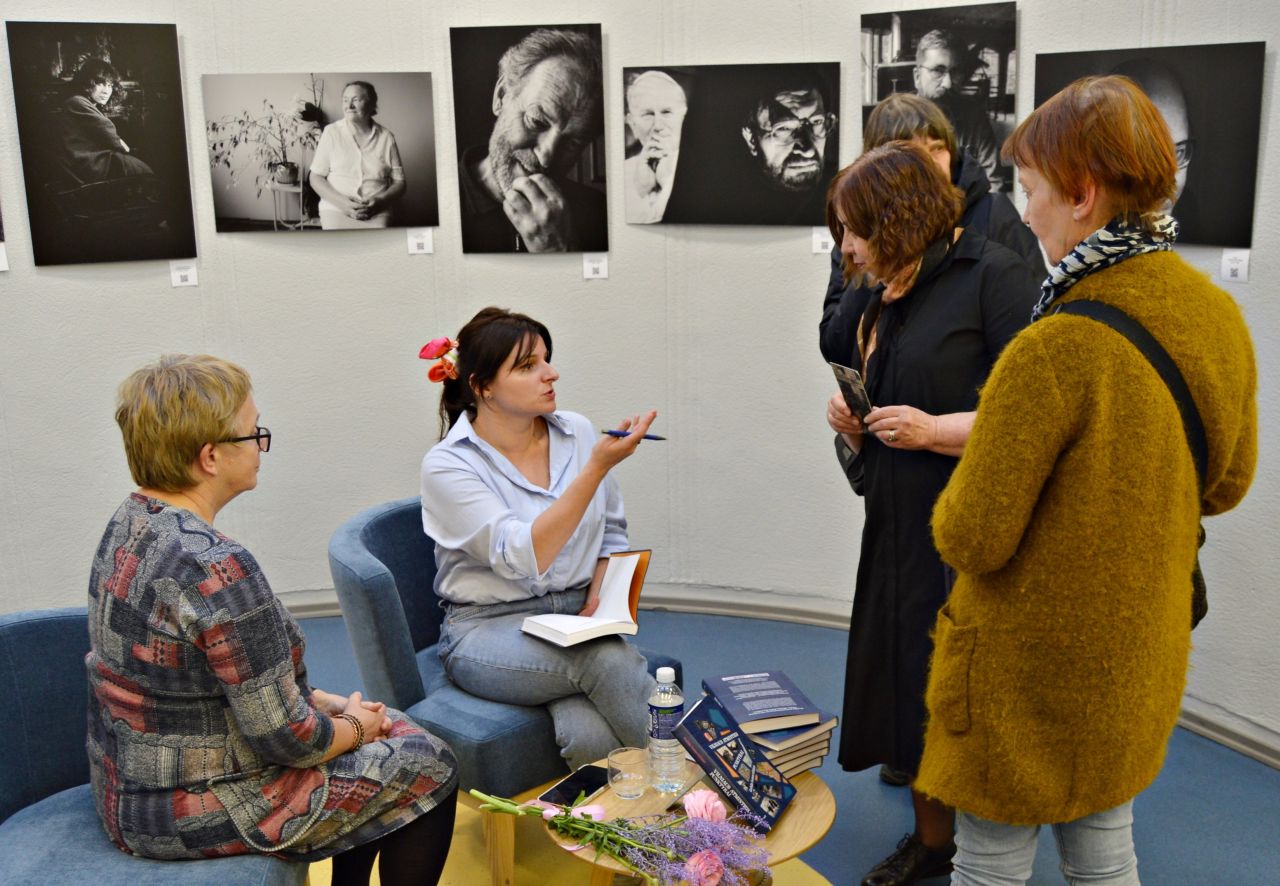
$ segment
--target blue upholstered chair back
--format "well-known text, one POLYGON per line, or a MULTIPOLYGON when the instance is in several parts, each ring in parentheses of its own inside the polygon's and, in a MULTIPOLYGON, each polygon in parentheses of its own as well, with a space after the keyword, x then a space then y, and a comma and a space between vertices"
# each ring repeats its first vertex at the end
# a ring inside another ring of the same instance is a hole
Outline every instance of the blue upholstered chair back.
POLYGON ((367 520, 360 529, 361 536, 369 551, 387 567, 393 577, 406 618, 414 650, 418 652, 437 643, 444 615, 433 587, 437 570, 433 542, 424 532, 419 498, 415 497, 392 503, 367 520))
POLYGON ((68 788, 89 782, 89 770, 86 752, 87 682, 84 659, 89 650, 86 608, 37 610, 0 615, 0 694, 6 714, 4 727, 0 728, 0 822, 27 806, 68 788))

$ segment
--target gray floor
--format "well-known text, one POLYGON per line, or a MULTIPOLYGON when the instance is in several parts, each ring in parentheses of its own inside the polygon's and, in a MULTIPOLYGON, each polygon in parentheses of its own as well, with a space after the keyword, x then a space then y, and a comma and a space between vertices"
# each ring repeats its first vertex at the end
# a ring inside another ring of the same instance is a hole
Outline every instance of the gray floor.
MULTIPOLYGON (((1135 838, 1143 882, 1149 886, 1192 884, 1280 884, 1280 772, 1181 729, 1175 731, 1162 775, 1136 802, 1135 838)), ((697 687, 704 676, 754 669, 783 669, 819 706, 840 713, 847 635, 844 631, 752 619, 644 611, 641 618, 641 642, 682 658, 686 688, 697 687)), ((874 772, 848 773, 841 771, 832 753, 818 772, 834 791, 839 806, 836 821, 826 838, 802 857, 837 886, 858 883, 863 873, 892 850, 899 838, 913 827, 908 791, 880 784, 874 772)), ((306 660, 314 686, 346 693, 361 688, 343 623, 337 618, 303 620, 308 642, 306 660)), ((1063 883, 1051 834, 1044 831, 1031 884, 1063 883)))

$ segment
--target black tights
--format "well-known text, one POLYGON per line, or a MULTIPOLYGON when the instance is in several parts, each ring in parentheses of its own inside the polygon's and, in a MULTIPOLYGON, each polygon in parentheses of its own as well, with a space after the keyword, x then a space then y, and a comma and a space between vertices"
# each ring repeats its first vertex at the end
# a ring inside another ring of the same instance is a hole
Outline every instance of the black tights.
POLYGON ((420 886, 435 886, 441 876, 452 840, 456 807, 456 788, 433 809, 404 826, 376 840, 333 856, 332 886, 367 886, 375 856, 379 856, 379 875, 381 886, 400 886, 405 883, 420 886))

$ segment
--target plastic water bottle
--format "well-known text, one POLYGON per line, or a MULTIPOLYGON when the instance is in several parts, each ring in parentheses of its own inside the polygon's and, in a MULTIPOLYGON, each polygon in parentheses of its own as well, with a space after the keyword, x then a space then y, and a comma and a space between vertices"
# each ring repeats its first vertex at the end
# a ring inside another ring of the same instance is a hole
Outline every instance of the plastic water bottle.
POLYGON ((682 745, 672 734, 672 729, 683 717, 683 697, 679 688, 675 683, 675 673, 672 667, 660 667, 657 671, 657 687, 648 702, 649 710, 649 759, 651 775, 651 786, 660 793, 676 793, 683 787, 685 768, 685 757, 682 745))

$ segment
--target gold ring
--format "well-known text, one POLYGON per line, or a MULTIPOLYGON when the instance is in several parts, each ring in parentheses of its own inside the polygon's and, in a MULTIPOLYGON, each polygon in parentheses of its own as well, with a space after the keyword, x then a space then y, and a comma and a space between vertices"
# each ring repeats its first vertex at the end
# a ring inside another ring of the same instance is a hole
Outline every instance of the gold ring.
POLYGON ((891 429, 888 433, 887 438, 888 442, 892 443, 896 441, 897 435, 897 429, 891 429))

